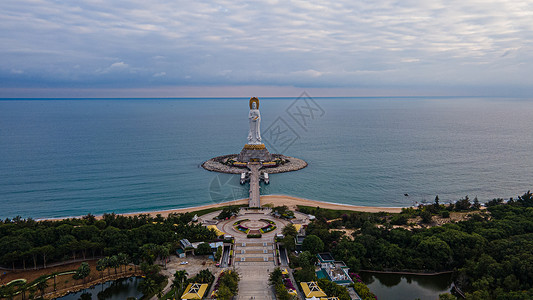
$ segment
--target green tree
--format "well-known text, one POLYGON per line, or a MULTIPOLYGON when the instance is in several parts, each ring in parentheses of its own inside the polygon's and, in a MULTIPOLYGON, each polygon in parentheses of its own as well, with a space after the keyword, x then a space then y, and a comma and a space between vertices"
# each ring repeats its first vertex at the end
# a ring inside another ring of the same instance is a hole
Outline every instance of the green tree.
POLYGON ((0 296, 6 297, 11 300, 14 298, 15 294, 15 290, 13 286, 9 285, 5 286, 0 286, 0 296))
POLYGON ((309 266, 313 267, 317 261, 317 256, 313 254, 309 251, 303 251, 298 257, 300 266, 304 268, 309 266))
POLYGON ((47 280, 42 280, 36 284, 37 289, 41 292, 41 297, 44 297, 45 290, 49 287, 47 280))
POLYGON ((282 272, 280 268, 278 267, 277 267, 270 273, 269 278, 269 282, 271 285, 275 285, 282 282, 282 272))
POLYGON ((286 235, 281 241, 283 245, 287 250, 288 251, 294 251, 295 249, 295 243, 294 236, 286 235))
POLYGON ((116 276, 117 272, 117 269, 120 265, 120 263, 117 255, 112 255, 114 256, 109 257, 108 262, 108 267, 113 268, 114 268, 115 274, 116 276))
POLYGON ((82 262, 80 265, 80 266, 76 271, 75 275, 72 277, 75 279, 82 279, 83 281, 83 283, 85 283, 85 279, 90 275, 90 267, 88 263, 86 262, 82 262))
POLYGON ((236 206, 227 206, 226 208, 225 206, 217 217, 219 219, 225 219, 233 216, 239 213, 240 209, 240 207, 236 206))
POLYGON ((417 247, 417 249, 422 255, 426 261, 426 269, 434 269, 438 266, 444 265, 450 261, 452 252, 448 244, 444 241, 435 236, 431 236, 422 240, 417 247))
POLYGON ((194 281, 200 283, 209 283, 213 281, 214 277, 214 276, 209 269, 203 269, 195 276, 194 281))
POLYGON ((237 294, 239 278, 237 273, 235 272, 230 271, 226 271, 224 276, 222 278, 220 283, 224 286, 227 286, 234 295, 237 294))
POLYGON ((457 298, 451 294, 449 293, 444 293, 439 295, 439 300, 456 300, 457 298))
POLYGON ((228 300, 232 299, 234 295, 231 290, 227 286, 223 285, 221 286, 220 286, 217 292, 217 299, 224 300, 228 300))
POLYGON ((533 205, 533 195, 529 189, 528 191, 521 196, 519 196, 517 202, 523 206, 528 207, 532 207, 533 205))
POLYGON ((431 223, 432 219, 432 214, 430 210, 428 209, 424 209, 421 213, 420 215, 423 223, 427 224, 431 223))
POLYGON ((275 285, 276 298, 280 300, 291 300, 295 298, 290 294, 288 292, 286 288, 283 284, 284 283, 279 283, 275 285))
POLYGON ((302 250, 311 252, 312 254, 316 254, 324 250, 324 244, 323 242, 318 236, 314 235, 309 235, 305 237, 305 238, 302 245, 302 250))
POLYGON ((330 297, 337 297, 341 300, 351 300, 351 298, 346 288, 326 279, 319 279, 317 282, 321 289, 330 297))
POLYGON ((291 223, 288 223, 282 230, 282 234, 285 236, 290 236, 295 237, 297 235, 297 231, 295 226, 291 223))
POLYGON ((202 243, 198 245, 197 249, 194 250, 195 255, 205 255, 212 254, 212 250, 210 245, 207 243, 202 243))
POLYGON ((121 253, 117 254, 117 259, 119 266, 124 266, 124 272, 126 271, 126 267, 128 264, 130 260, 128 255, 124 253, 121 253))
POLYGON ((303 282, 316 281, 316 275, 314 266, 306 266, 308 267, 304 267, 300 270, 295 271, 294 276, 295 280, 298 282, 303 282))
POLYGON ((173 281, 172 282, 172 286, 174 290, 174 297, 177 297, 183 293, 185 288, 184 284, 186 283, 188 274, 186 270, 180 270, 175 272, 173 281))
POLYGON ((96 270, 100 272, 102 278, 103 280, 103 271, 104 271, 106 267, 106 266, 105 262, 106 263, 104 259, 99 259, 96 264, 96 270))
POLYGON ((455 203, 455 209, 459 211, 463 211, 468 210, 470 209, 471 205, 468 195, 463 198, 459 200, 455 203))
POLYGON ((158 289, 158 285, 154 280, 150 278, 146 278, 144 281, 139 284, 139 289, 143 294, 145 296, 153 295, 157 293, 158 289))
POLYGON ((39 247, 37 251, 42 255, 43 259, 43 267, 46 268, 46 266, 47 256, 51 254, 55 251, 55 248, 53 246, 49 245, 44 245, 46 246, 39 247))

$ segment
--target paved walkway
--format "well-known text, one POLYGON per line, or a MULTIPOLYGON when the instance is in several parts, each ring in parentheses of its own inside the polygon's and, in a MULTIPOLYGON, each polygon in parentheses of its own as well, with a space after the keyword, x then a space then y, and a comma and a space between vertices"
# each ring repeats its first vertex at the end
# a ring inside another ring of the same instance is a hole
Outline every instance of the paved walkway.
POLYGON ((246 300, 253 299, 270 300, 275 299, 273 291, 268 282, 269 275, 276 266, 275 259, 275 249, 274 238, 276 233, 280 232, 283 227, 289 222, 270 216, 271 210, 262 210, 262 212, 241 210, 240 216, 236 219, 219 223, 217 226, 221 229, 231 234, 235 237, 234 252, 234 266, 240 275, 239 290, 237 300, 246 300), (268 219, 276 222, 277 228, 271 232, 262 235, 262 238, 254 239, 247 238, 245 234, 234 229, 232 225, 237 219, 248 219, 251 221, 256 221, 262 219, 268 219))
POLYGON ((269 273, 272 272, 275 267, 272 261, 269 266, 267 265, 254 264, 248 266, 244 265, 240 265, 236 268, 240 275, 239 290, 237 300, 247 300, 251 299, 264 300, 276 299, 273 295, 272 290, 268 283, 269 273))
MULTIPOLYGON (((235 238, 234 251, 234 257, 230 268, 234 268, 240 273, 239 290, 237 300, 246 300, 253 299, 270 300, 275 299, 274 292, 268 281, 270 273, 276 268, 275 249, 274 239, 277 233, 281 233, 282 230, 290 221, 272 217, 270 209, 252 210, 241 209, 238 217, 233 219, 220 221, 216 225, 219 230, 231 235, 235 238), (265 219, 275 221, 277 228, 270 232, 263 234, 261 238, 255 239, 251 239, 247 238, 246 234, 236 229, 233 225, 236 221, 247 219, 244 224, 252 225, 255 222, 265 222, 260 219, 265 219)), ((205 215, 201 217, 202 221, 212 219, 218 212, 211 215, 205 215)), ((298 223, 306 224, 308 220, 299 215, 296 216, 302 219, 298 223)), ((294 278, 290 276, 295 285, 294 278)))
POLYGON ((259 163, 248 163, 247 167, 251 170, 250 179, 249 202, 249 207, 256 208, 257 208, 261 207, 260 202, 260 194, 259 169, 261 168, 261 164, 259 163))

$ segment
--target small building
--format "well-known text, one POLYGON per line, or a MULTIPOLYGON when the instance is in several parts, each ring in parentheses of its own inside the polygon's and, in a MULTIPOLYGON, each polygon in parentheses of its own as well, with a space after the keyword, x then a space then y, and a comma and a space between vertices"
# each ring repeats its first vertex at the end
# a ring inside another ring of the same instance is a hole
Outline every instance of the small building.
POLYGON ((196 283, 190 283, 186 288, 182 296, 181 295, 181 299, 202 299, 208 287, 208 284, 196 283))
POLYGON ((176 251, 176 255, 180 258, 185 258, 186 256, 186 254, 184 250, 182 249, 177 249, 176 251))
POLYGON ((323 297, 327 297, 326 293, 318 286, 317 282, 311 281, 313 282, 301 282, 300 284, 302 288, 303 293, 306 299, 307 300, 313 299, 318 299, 323 297))
POLYGON ((223 247, 223 243, 224 242, 221 241, 217 242, 209 243, 210 247, 216 251, 217 248, 218 250, 218 247, 223 247))
POLYGON ((337 284, 342 285, 348 285, 354 282, 349 275, 349 269, 344 262, 340 261, 335 261, 334 257, 329 253, 318 253, 317 256, 319 260, 320 270, 316 272, 318 278, 324 278, 337 284))
POLYGON ((193 248, 193 245, 187 240, 189 239, 182 239, 178 242, 180 243, 180 247, 184 250, 188 249, 193 248))

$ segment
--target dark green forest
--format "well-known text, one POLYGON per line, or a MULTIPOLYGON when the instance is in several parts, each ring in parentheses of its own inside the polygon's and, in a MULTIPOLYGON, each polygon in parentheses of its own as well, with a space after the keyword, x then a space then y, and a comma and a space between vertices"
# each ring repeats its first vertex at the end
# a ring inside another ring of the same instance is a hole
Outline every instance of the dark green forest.
POLYGON ((216 234, 200 224, 195 224, 191 222, 193 214, 172 214, 165 218, 161 216, 152 217, 148 215, 126 216, 111 214, 106 214, 99 220, 90 215, 80 218, 76 218, 53 221, 35 221, 31 219, 23 219, 19 217, 5 220, 0 222, 0 264, 7 268, 35 268, 56 262, 116 255, 120 253, 126 254, 136 263, 146 259, 146 250, 151 245, 157 245, 165 248, 163 252, 171 253, 177 249, 179 240, 185 238, 192 242, 201 241, 210 241, 216 238, 216 234))
POLYGON ((312 214, 318 218, 307 227, 307 237, 318 236, 323 242, 323 251, 331 251, 336 259, 343 260, 353 271, 366 270, 406 271, 425 272, 453 271, 454 282, 466 295, 468 299, 533 299, 533 195, 529 191, 516 199, 505 202, 501 199, 495 199, 487 203, 487 209, 479 211, 475 203, 471 203, 467 197, 460 200, 460 208, 441 205, 437 203, 414 209, 406 210, 401 214, 375 214, 329 210, 317 208, 301 207, 300 211, 312 214), (427 211, 436 216, 447 210, 473 211, 468 220, 434 227, 413 229, 395 228, 391 224, 403 214, 406 218, 424 214, 427 211), (343 235, 342 228, 355 229, 353 240, 343 235), (340 219, 332 223, 326 220, 340 219))

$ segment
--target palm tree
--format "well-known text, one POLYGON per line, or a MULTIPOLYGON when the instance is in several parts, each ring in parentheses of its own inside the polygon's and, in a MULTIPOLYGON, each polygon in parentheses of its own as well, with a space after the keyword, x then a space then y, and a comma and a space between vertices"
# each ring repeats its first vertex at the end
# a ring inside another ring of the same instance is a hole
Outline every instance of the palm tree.
POLYGON ((160 254, 162 261, 163 259, 165 270, 167 267, 167 259, 170 255, 170 251, 168 247, 162 246, 161 247, 159 251, 159 255, 160 254))
POLYGON ((117 256, 117 257, 119 264, 119 265, 124 266, 124 271, 126 271, 126 267, 129 262, 129 258, 127 254, 123 253, 119 253, 117 256))
POLYGON ((41 297, 44 297, 44 295, 46 288, 48 288, 49 284, 48 286, 47 280, 43 280, 38 283, 37 284, 36 286, 39 291, 41 291, 41 297))
POLYGON ((174 277, 172 284, 172 285, 175 290, 174 298, 175 297, 177 297, 176 293, 179 292, 180 294, 183 290, 183 284, 187 281, 187 277, 189 274, 184 270, 180 270, 175 272, 174 277))
POLYGON ((60 272, 56 272, 52 273, 52 274, 54 281, 54 283, 53 288, 54 286, 54 291, 56 291, 56 277, 59 273, 60 272))
POLYGON ((25 294, 28 289, 28 285, 26 284, 24 284, 20 286, 19 289, 22 295, 22 299, 25 300, 26 294, 25 294))
POLYGON ((8 286, 4 286, 0 291, 0 295, 8 297, 8 299, 12 300, 15 294, 15 291, 13 286, 9 285, 8 286))
POLYGON ((36 287, 34 286, 33 286, 29 288, 29 299, 32 300, 35 298, 36 287))
POLYGON ((96 266, 96 270, 100 272, 102 278, 103 280, 103 271, 104 271, 106 267, 105 263, 105 259, 103 258, 98 260, 96 266))
POLYGON ((158 289, 158 285, 157 284, 154 280, 148 278, 140 284, 140 288, 141 292, 145 295, 152 295, 156 293, 158 289))
POLYGON ((90 267, 88 263, 86 262, 82 262, 79 268, 77 269, 76 274, 76 279, 81 279, 83 280, 83 284, 85 284, 86 277, 87 278, 90 274, 90 267))
POLYGON ((114 268, 115 270, 115 276, 117 273, 117 269, 119 266, 119 261, 117 256, 116 255, 112 255, 114 256, 109 257, 108 263, 110 264, 107 266, 114 268))

